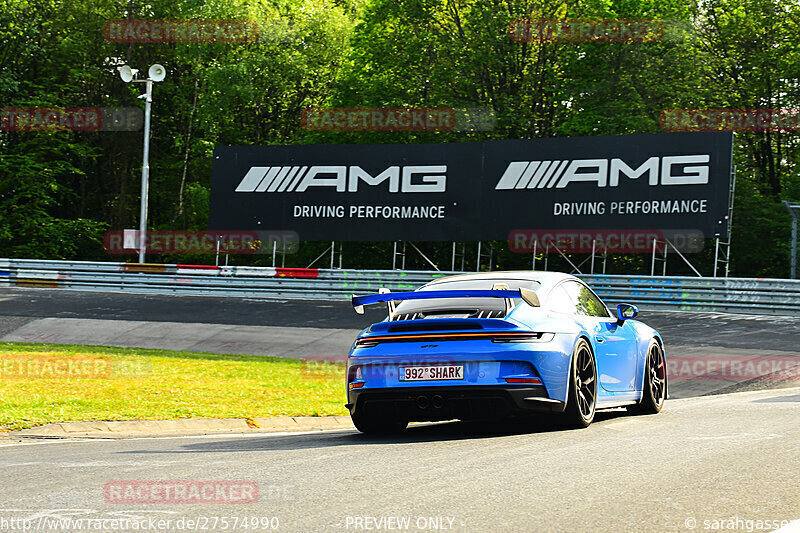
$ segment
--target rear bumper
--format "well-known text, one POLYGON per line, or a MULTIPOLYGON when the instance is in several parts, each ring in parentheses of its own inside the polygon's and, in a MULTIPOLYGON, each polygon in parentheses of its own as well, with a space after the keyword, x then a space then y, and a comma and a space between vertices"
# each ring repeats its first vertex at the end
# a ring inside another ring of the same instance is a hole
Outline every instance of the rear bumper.
POLYGON ((538 412, 563 412, 566 406, 563 402, 548 398, 544 386, 433 386, 349 390, 349 402, 346 406, 352 413, 363 410, 387 416, 394 416, 413 421, 430 421, 456 419, 471 419, 492 418, 538 412))

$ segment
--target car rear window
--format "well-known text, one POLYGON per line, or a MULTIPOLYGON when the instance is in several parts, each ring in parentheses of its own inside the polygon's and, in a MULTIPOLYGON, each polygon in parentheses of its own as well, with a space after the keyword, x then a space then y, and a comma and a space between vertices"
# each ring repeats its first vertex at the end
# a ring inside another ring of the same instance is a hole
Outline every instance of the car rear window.
MULTIPOLYGON (((506 312, 504 300, 499 298, 459 298, 453 299, 414 300, 401 302, 396 309, 393 320, 403 320, 429 318, 501 318, 505 316, 506 312)), ((437 282, 421 287, 418 291, 459 290, 473 289, 490 290, 496 284, 506 284, 512 290, 523 288, 535 290, 540 286, 539 282, 532 280, 498 278, 496 279, 459 280, 437 282)), ((513 299, 515 305, 519 303, 520 299, 513 299)))

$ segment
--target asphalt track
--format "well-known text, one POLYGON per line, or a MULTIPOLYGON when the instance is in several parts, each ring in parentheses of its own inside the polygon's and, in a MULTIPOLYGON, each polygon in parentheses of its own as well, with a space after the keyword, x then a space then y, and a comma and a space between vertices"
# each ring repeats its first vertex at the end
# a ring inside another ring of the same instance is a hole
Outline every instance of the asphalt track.
MULTIPOLYGON (((586 430, 565 429, 552 417, 510 422, 420 424, 395 437, 366 437, 354 431, 110 440, 35 440, 0 435, 0 529, 68 531, 272 531, 309 532, 395 531, 532 532, 553 531, 773 531, 794 520, 784 531, 800 531, 800 389, 798 379, 722 379, 696 374, 690 379, 671 383, 673 398, 658 416, 629 416, 623 409, 599 413, 596 422, 586 430), (104 492, 105 484, 132 481, 217 481, 254 482, 258 487, 258 500, 251 504, 158 502, 114 503, 104 492), (101 519, 136 519, 138 527, 107 521, 101 519), (241 527, 244 519, 263 518, 258 527, 241 527), (52 522, 71 518, 81 523, 52 522)), ((1 289, 0 294, 0 340, 98 344, 341 359, 358 330, 381 317, 380 311, 357 316, 346 302, 129 295, 32 289, 1 289)), ((758 361, 798 359, 799 318, 642 311, 640 318, 661 331, 671 356, 705 361, 731 359, 758 361)))
MULTIPOLYGON (((313 359, 343 360, 358 332, 384 316, 380 309, 367 309, 366 315, 356 315, 347 301, 282 300, 88 292, 40 289, 0 288, 0 341, 101 345, 289 357, 313 359)), ((664 338, 671 364, 688 363, 690 370, 671 383, 671 397, 677 398, 798 383, 800 374, 776 383, 746 372, 735 375, 722 375, 704 363, 723 364, 738 362, 800 364, 800 317, 653 311, 643 309, 638 318, 659 330, 664 338)))
MULTIPOLYGON (((239 326, 300 327, 306 328, 359 330, 384 317, 383 311, 376 307, 367 309, 366 315, 356 315, 348 301, 340 301, 219 297, 205 296, 149 295, 22 288, 0 288, 0 336, 8 335, 22 326, 43 318, 110 320, 149 323, 212 324, 239 326)), ((643 308, 638 318, 661 331, 670 345, 714 346, 741 349, 761 349, 800 352, 800 317, 708 313, 651 311, 643 308)))
MULTIPOLYGON (((229 517, 276 517, 279 532, 422 531, 498 532, 589 531, 771 531, 800 518, 800 388, 670 400, 662 414, 630 417, 621 411, 605 413, 586 430, 566 430, 546 420, 500 424, 449 423, 412 426, 404 435, 388 438, 370 438, 351 431, 269 436, 240 435, 103 441, 0 442, 0 520, 28 519, 31 528, 62 518, 170 520, 160 531, 221 530, 208 525, 229 517), (127 481, 225 480, 257 483, 259 496, 255 503, 239 504, 160 502, 119 504, 103 488, 108 482, 120 486, 127 481), (199 520, 193 529, 186 520, 199 520)), ((230 527, 226 531, 271 531, 275 529, 230 527)), ((103 531, 116 531, 108 521, 103 531)))

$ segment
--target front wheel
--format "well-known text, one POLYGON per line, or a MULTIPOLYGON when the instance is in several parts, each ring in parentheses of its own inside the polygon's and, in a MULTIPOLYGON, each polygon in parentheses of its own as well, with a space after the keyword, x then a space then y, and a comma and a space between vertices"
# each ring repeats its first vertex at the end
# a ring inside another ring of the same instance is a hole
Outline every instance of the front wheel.
POLYGON ((567 423, 573 427, 584 428, 591 424, 595 415, 597 391, 597 374, 595 361, 590 347, 586 339, 580 339, 577 344, 573 355, 570 376, 568 399, 565 414, 567 423))
POLYGON ((363 406, 351 414, 351 419, 355 427, 361 432, 367 434, 390 434, 402 432, 408 426, 408 421, 399 419, 394 417, 389 417, 382 413, 366 411, 363 406))
POLYGON ((648 348, 643 387, 642 398, 640 403, 629 409, 633 412, 643 414, 654 414, 658 413, 662 410, 666 397, 666 367, 663 352, 658 342, 654 339, 651 342, 648 348))

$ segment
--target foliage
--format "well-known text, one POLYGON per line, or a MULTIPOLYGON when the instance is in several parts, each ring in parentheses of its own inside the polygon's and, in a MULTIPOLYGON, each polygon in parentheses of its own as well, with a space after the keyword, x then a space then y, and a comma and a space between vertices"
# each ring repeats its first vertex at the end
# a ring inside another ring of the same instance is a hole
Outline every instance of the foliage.
MULTIPOLYGON (((542 0, 154 0, 146 3, 127 0, 0 0, 0 104, 4 107, 141 106, 141 85, 121 83, 114 68, 123 61, 143 70, 156 61, 167 66, 168 78, 155 86, 151 151, 150 227, 160 229, 206 229, 214 145, 245 144, 461 142, 474 140, 658 132, 660 111, 673 108, 799 108, 800 5, 784 0, 609 0, 601 2, 542 0), (328 105, 488 107, 497 115, 497 128, 486 132, 404 133, 380 132, 309 132, 299 126, 302 108, 328 105), (259 39, 244 43, 123 44, 105 41, 102 30, 108 19, 249 19, 259 24, 259 39), (667 25, 665 37, 643 42, 515 42, 508 36, 511 21, 528 17, 560 19, 658 19, 667 25)), ((100 244, 104 230, 137 227, 142 132, 0 132, 0 257, 108 259, 100 244)), ((738 179, 733 224, 733 274, 785 277, 788 270, 788 216, 780 201, 800 198, 797 134, 786 132, 739 133, 734 144, 738 179)), ((346 244, 345 267, 390 267, 391 243, 346 244)), ((530 257, 512 255, 502 243, 494 243, 493 266, 528 268, 530 257)), ((330 243, 305 243, 298 254, 286 258, 287 266, 306 266, 323 252, 330 243)), ((425 254, 449 269, 451 243, 420 243, 425 254)), ((612 267, 619 272, 650 271, 643 257, 616 257, 612 267)), ((271 264, 271 257, 230 257, 233 263, 271 264)), ((713 252, 693 256, 704 272, 710 272, 713 252)), ((421 258, 408 254, 409 267, 427 268, 421 258)))

